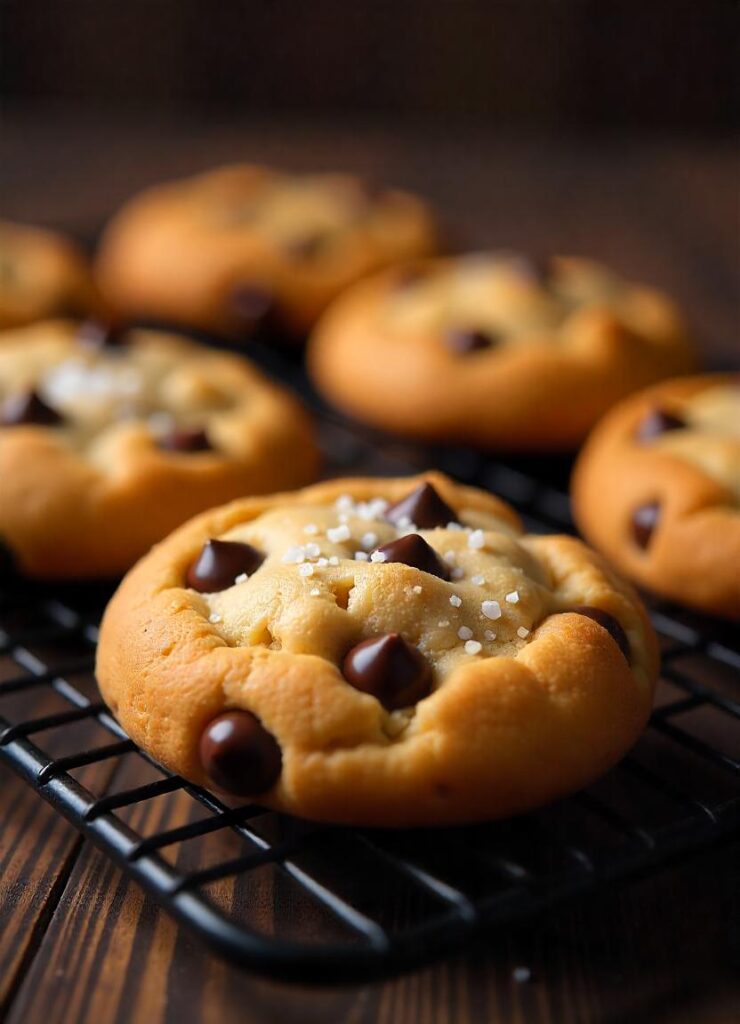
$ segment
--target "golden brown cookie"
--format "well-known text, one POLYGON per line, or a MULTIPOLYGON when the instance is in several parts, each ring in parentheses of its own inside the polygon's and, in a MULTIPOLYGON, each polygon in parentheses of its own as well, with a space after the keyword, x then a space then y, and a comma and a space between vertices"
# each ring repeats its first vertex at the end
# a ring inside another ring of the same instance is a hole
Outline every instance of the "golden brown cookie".
POLYGON ((82 316, 99 311, 99 301, 85 257, 71 241, 53 232, 0 220, 0 329, 20 326, 52 316, 82 316))
POLYGON ((343 174, 291 175, 256 166, 234 165, 149 189, 130 200, 112 221, 103 237, 98 260, 98 279, 105 296, 122 315, 156 318, 246 338, 266 328, 301 336, 330 301, 347 286, 368 273, 402 260, 432 253, 435 247, 435 230, 430 212, 419 199, 399 191, 371 192, 359 179, 343 174))
POLYGON ((23 571, 32 576, 81 578, 107 576, 123 572, 154 543, 195 513, 228 499, 306 483, 314 478, 318 460, 309 420, 293 398, 267 380, 246 360, 196 345, 177 336, 145 331, 117 332, 87 324, 53 321, 0 333, 0 539, 23 571))
POLYGON ((716 374, 664 382, 621 403, 597 426, 579 457, 573 479, 574 510, 580 529, 619 569, 645 587, 685 605, 734 618, 740 618, 740 377, 716 374))
POLYGON ((316 385, 330 401, 357 419, 390 431, 440 441, 460 441, 487 448, 510 450, 565 450, 576 446, 603 412, 622 396, 655 380, 690 369, 692 357, 678 313, 670 300, 653 290, 626 282, 605 268, 583 260, 557 258, 540 265, 510 253, 490 253, 424 263, 385 272, 355 286, 335 301, 314 330, 309 347, 309 366, 316 385))
POLYGON ((576 789, 603 773, 625 753, 648 721, 657 669, 656 639, 636 594, 576 538, 524 535, 514 511, 498 499, 432 472, 418 478, 338 480, 293 493, 240 501, 203 514, 177 531, 136 566, 113 597, 102 624, 97 671, 103 696, 130 736, 164 765, 199 784, 216 787, 307 818, 385 826, 455 823, 512 815, 576 789))

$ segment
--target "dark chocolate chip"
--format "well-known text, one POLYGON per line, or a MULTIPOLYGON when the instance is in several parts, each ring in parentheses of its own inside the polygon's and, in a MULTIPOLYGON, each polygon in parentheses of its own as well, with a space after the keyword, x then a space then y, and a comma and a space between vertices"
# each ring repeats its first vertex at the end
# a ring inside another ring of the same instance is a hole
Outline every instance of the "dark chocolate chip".
POLYGON ((255 284, 243 283, 236 286, 231 293, 229 301, 232 313, 238 324, 240 332, 250 337, 267 333, 273 328, 276 317, 276 304, 274 295, 266 288, 255 284))
POLYGON ((342 669, 345 678, 355 688, 376 697, 385 708, 392 710, 413 705, 429 693, 431 685, 431 669, 419 651, 410 645, 397 633, 391 633, 364 641, 350 650, 344 658, 342 669))
POLYGON ((660 503, 652 502, 639 507, 634 510, 632 517, 632 531, 634 539, 638 546, 645 549, 649 544, 660 517, 660 503))
POLYGON ((162 450, 172 452, 200 452, 213 450, 206 431, 199 428, 174 428, 168 433, 158 439, 158 445, 162 450))
POLYGON ((233 710, 221 714, 208 724, 201 737, 199 747, 201 764, 208 777, 221 789, 234 795, 253 796, 263 793, 272 787, 280 776, 282 765, 282 757, 280 747, 271 733, 267 731, 255 715, 246 710, 233 710))
POLYGON ((244 573, 249 575, 256 571, 265 559, 263 553, 247 543, 212 540, 208 540, 204 546, 200 554, 187 570, 186 579, 188 586, 202 593, 211 593, 233 587, 236 577, 244 573))
POLYGON ((55 410, 46 404, 34 390, 10 397, 4 405, 0 419, 0 426, 38 425, 47 426, 60 425, 63 421, 63 417, 55 410))
POLYGON ((599 608, 591 606, 578 606, 571 609, 575 613, 589 617, 606 630, 611 636, 628 662, 630 661, 631 652, 629 642, 623 628, 616 618, 607 612, 599 608))
POLYGON ((418 534, 408 534, 378 548, 377 551, 385 555, 384 561, 388 563, 401 563, 415 568, 445 580, 449 580, 449 571, 446 565, 441 561, 432 547, 418 534))
POLYGON ((396 525, 401 525, 405 520, 423 529, 428 529, 446 525, 457 520, 456 514, 442 499, 432 484, 425 482, 415 488, 412 492, 388 509, 385 514, 385 518, 396 525))
POLYGON ((87 347, 98 350, 105 349, 120 349, 128 345, 129 337, 127 331, 118 326, 93 320, 86 320, 80 326, 77 333, 77 340, 87 347))
POLYGON ((308 261, 317 258, 326 247, 330 238, 329 234, 324 231, 316 231, 306 235, 287 240, 284 245, 285 251, 295 259, 308 261))
POLYGON ((479 329, 455 328, 447 332, 444 340, 447 347, 457 354, 465 355, 474 352, 493 348, 497 346, 501 340, 499 336, 489 330, 484 331, 479 329))
POLYGON ((669 431, 686 428, 686 423, 681 417, 659 408, 654 408, 647 413, 638 426, 637 436, 640 441, 649 441, 669 431))

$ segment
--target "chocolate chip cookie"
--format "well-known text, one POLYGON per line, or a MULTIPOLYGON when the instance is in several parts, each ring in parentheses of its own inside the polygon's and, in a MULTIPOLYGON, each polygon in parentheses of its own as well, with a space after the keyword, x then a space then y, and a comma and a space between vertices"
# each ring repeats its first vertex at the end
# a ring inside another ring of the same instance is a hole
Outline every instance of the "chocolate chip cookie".
POLYGON ((264 378, 244 359, 210 350, 173 335, 142 331, 121 332, 91 323, 52 321, 0 333, 0 540, 24 573, 45 578, 80 578, 109 576, 123 572, 153 544, 194 513, 233 498, 298 485, 312 480, 318 463, 310 423, 294 399, 264 378))
POLYGON ((487 448, 515 451, 566 450, 575 447, 605 410, 624 395, 654 381, 690 369, 693 359, 678 312, 667 298, 647 287, 631 284, 605 268, 584 260, 557 258, 538 263, 506 251, 417 264, 385 272, 351 288, 334 303, 316 327, 309 347, 309 366, 317 386, 328 399, 354 417, 386 430, 438 441, 459 441, 487 448))
POLYGON ((581 530, 617 567, 639 583, 673 600, 705 611, 740 619, 740 376, 718 374, 669 381, 638 394, 618 405, 596 428, 579 457, 573 479, 574 511, 581 530))
POLYGON ((159 545, 129 573, 104 614, 97 666, 102 695, 131 737, 161 762, 192 781, 308 818, 383 826, 457 823, 514 814, 579 788, 614 764, 637 738, 649 715, 657 668, 656 640, 639 601, 593 552, 571 537, 525 535, 513 510, 496 498, 432 472, 413 479, 350 479, 323 483, 297 493, 245 500, 201 515, 159 545))
POLYGON ((92 282, 92 277, 83 254, 71 241, 53 232, 9 222, 0 221, 0 329, 21 326, 51 316, 82 316, 99 311, 99 300, 92 282))
POLYGON ((287 174, 257 166, 239 165, 218 169, 187 180, 151 188, 129 201, 112 221, 103 238, 97 265, 100 286, 113 307, 125 314, 187 324, 244 339, 252 336, 303 335, 330 300, 347 286, 368 273, 400 260, 427 255, 435 249, 435 230, 429 209, 418 199, 404 192, 374 190, 361 180, 345 174, 287 174))

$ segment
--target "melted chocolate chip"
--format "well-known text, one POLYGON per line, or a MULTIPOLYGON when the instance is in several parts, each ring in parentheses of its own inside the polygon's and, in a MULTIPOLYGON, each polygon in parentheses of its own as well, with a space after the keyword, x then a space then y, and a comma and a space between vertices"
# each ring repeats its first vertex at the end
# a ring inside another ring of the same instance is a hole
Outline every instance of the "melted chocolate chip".
POLYGON ((77 340, 87 347, 98 350, 105 349, 120 349, 126 346, 129 340, 128 333, 123 329, 112 324, 91 320, 87 320, 80 325, 77 334, 77 340))
POLYGON ((667 432, 686 427, 686 422, 679 416, 658 408, 654 408, 647 413, 638 426, 637 436, 640 441, 649 441, 667 432))
POLYGON ((201 737, 199 747, 200 760, 206 774, 222 790, 236 795, 251 796, 263 793, 274 785, 280 775, 282 767, 282 757, 280 747, 271 733, 267 731, 256 716, 249 711, 235 710, 221 714, 208 724, 201 737))
POLYGON ((428 529, 446 525, 457 520, 456 514, 442 499, 432 484, 424 482, 404 498, 389 508, 385 514, 385 518, 396 525, 402 525, 402 521, 407 521, 423 529, 428 529))
POLYGON ((229 301, 232 313, 238 324, 241 333, 250 337, 264 334, 273 329, 277 315, 275 297, 267 288, 255 284, 243 283, 236 286, 231 293, 229 301))
POLYGON ((27 393, 13 396, 6 401, 0 416, 0 426, 34 425, 53 426, 63 423, 63 417, 55 410, 46 404, 34 390, 27 393))
POLYGON ((660 503, 652 502, 639 507, 634 510, 632 517, 632 531, 633 537, 638 546, 645 549, 649 544, 660 517, 660 503))
POLYGON ((444 340, 448 348, 457 354, 463 355, 496 347, 500 343, 500 338, 492 332, 475 329, 455 328, 447 333, 444 340))
POLYGON ((432 547, 418 534, 408 534, 378 548, 377 551, 385 555, 384 562, 405 564, 445 580, 449 580, 449 571, 445 564, 441 561, 432 547))
POLYGON ((202 593, 211 593, 233 587, 236 577, 244 573, 249 575, 256 571, 265 559, 263 553, 247 543, 212 540, 208 540, 204 546, 200 554, 187 570, 186 581, 188 586, 202 593))
POLYGON ((385 708, 392 710, 413 705, 429 693, 431 684, 431 669, 419 651, 410 645, 397 633, 391 633, 364 641, 350 650, 344 658, 342 669, 345 679, 355 688, 376 697, 385 708))
POLYGON ((198 428, 175 428, 158 440, 158 446, 163 450, 173 452, 199 452, 213 450, 206 431, 198 428))
POLYGON ((607 612, 599 608, 591 606, 578 606, 571 609, 575 613, 586 616, 595 621, 609 633, 629 663, 631 654, 629 642, 623 628, 616 618, 607 612))

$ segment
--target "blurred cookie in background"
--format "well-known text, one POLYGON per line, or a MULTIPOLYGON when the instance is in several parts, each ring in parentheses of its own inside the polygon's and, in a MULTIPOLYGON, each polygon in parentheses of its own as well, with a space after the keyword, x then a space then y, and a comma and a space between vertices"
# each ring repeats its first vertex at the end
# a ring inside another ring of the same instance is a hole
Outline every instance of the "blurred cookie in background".
POLYGON ((52 316, 83 317, 100 311, 100 304, 87 261, 81 249, 70 240, 57 233, 39 228, 0 220, 0 329, 22 326, 52 316))
POLYGON ((175 335, 142 330, 120 331, 85 322, 51 321, 0 333, 0 539, 8 557, 23 574, 47 579, 107 577, 122 573, 153 544, 194 513, 232 499, 301 485, 315 478, 318 460, 309 418, 291 394, 266 379, 246 359, 200 346, 175 335))
POLYGON ((654 381, 690 370, 695 360, 680 313, 670 299, 652 288, 629 282, 607 268, 587 260, 561 257, 538 261, 506 251, 413 263, 384 272, 354 286, 332 304, 313 332, 308 351, 309 369, 317 386, 327 399, 355 418, 388 431, 441 442, 462 442, 489 449, 516 451, 565 451, 575 448, 602 414, 621 397, 654 381))
POLYGON ((289 174, 251 165, 233 165, 148 189, 130 200, 112 220, 102 238, 97 263, 98 281, 105 297, 119 314, 188 325, 236 338, 301 338, 336 294, 365 275, 402 260, 430 255, 435 251, 436 228, 429 208, 419 199, 402 191, 375 189, 358 178, 344 174, 289 174))
POLYGON ((664 382, 621 403, 596 427, 578 459, 573 478, 574 515, 581 530, 618 568, 644 586, 679 603, 740 620, 740 374, 715 374, 664 382))

